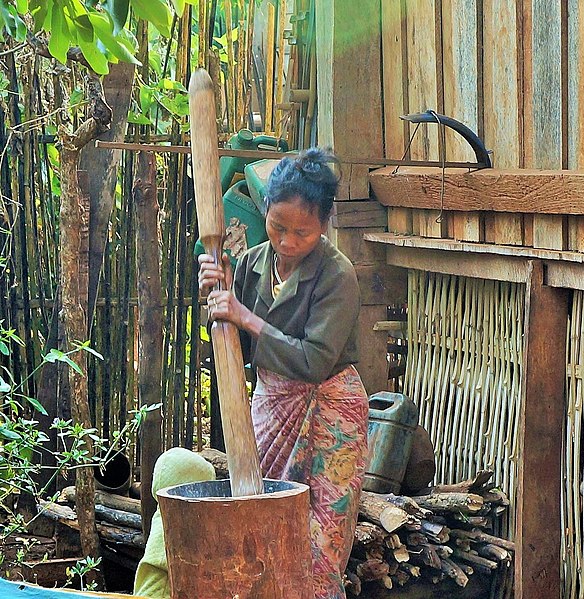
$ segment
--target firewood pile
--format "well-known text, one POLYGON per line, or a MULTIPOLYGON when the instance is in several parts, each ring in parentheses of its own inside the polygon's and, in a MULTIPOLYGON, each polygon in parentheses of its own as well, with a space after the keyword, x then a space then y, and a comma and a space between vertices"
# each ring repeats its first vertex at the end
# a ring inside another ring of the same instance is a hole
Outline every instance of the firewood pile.
POLYGON ((346 585, 349 595, 360 596, 365 582, 389 589, 394 589, 420 581, 438 584, 450 578, 460 587, 465 587, 474 573, 485 574, 493 579, 494 598, 501 599, 512 596, 512 563, 514 551, 514 542, 492 535, 491 525, 506 509, 509 503, 505 494, 489 482, 494 473, 483 470, 473 478, 455 485, 436 486, 425 490, 424 495, 409 497, 390 494, 380 494, 364 491, 361 497, 358 522, 353 548, 346 573, 346 585))

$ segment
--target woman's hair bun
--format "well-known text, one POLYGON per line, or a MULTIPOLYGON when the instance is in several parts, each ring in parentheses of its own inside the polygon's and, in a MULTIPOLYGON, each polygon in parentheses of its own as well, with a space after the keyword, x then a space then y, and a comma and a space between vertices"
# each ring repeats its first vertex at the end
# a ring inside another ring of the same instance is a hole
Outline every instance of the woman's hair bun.
POLYGON ((314 180, 324 179, 330 181, 332 175, 338 182, 339 178, 338 172, 339 168, 339 162, 336 156, 329 150, 316 147, 312 147, 300 153, 295 162, 295 167, 314 180))
POLYGON ((313 147, 302 151, 295 157, 287 156, 274 168, 268 182, 266 193, 266 202, 268 209, 270 205, 285 201, 297 196, 301 197, 311 208, 317 208, 320 220, 324 222, 330 214, 340 178, 340 172, 339 161, 329 148, 313 147))

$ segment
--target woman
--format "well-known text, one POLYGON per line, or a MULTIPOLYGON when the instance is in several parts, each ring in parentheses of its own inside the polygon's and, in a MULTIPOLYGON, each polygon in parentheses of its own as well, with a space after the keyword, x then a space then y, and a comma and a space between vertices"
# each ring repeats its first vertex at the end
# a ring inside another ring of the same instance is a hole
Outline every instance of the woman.
POLYGON ((344 599, 343 573, 351 550, 366 455, 368 405, 366 393, 354 365, 358 358, 356 344, 359 292, 355 271, 349 260, 324 237, 339 181, 330 166, 337 164, 336 157, 314 147, 293 158, 284 158, 274 170, 268 182, 266 226, 269 241, 247 251, 238 261, 232 287, 229 260, 224 255, 223 266, 215 265, 210 255, 200 255, 199 287, 210 290, 221 279, 231 291, 210 291, 208 301, 210 318, 231 321, 241 330, 244 354, 257 371, 257 383, 252 402, 252 417, 264 477, 304 482, 311 487, 311 532, 315 597, 319 599, 344 599))

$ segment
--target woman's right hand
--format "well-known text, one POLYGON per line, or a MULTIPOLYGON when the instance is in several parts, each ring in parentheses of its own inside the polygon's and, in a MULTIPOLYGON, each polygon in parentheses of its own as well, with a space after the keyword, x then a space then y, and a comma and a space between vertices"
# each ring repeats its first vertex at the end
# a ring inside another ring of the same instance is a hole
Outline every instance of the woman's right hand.
POLYGON ((232 273, 230 260, 227 254, 223 254, 222 259, 222 264, 216 264, 213 257, 208 254, 203 254, 198 256, 199 268, 198 278, 199 288, 202 292, 207 292, 215 287, 220 281, 224 283, 223 288, 229 290, 232 283, 232 273))

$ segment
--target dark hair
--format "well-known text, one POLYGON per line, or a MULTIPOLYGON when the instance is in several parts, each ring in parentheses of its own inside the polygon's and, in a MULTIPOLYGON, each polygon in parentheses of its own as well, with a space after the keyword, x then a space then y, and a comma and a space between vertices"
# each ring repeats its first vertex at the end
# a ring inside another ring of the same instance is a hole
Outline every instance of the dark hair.
POLYGON ((311 210, 317 208, 320 221, 324 223, 330 215, 338 186, 339 178, 335 171, 339 171, 339 161, 330 150, 315 147, 303 151, 296 157, 284 157, 272 172, 268 181, 266 193, 266 204, 268 209, 273 204, 288 201, 297 195, 307 203, 311 210))

